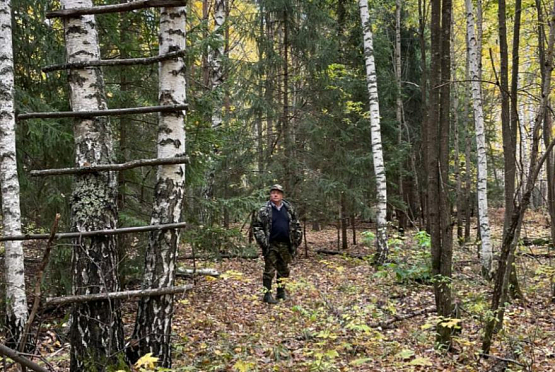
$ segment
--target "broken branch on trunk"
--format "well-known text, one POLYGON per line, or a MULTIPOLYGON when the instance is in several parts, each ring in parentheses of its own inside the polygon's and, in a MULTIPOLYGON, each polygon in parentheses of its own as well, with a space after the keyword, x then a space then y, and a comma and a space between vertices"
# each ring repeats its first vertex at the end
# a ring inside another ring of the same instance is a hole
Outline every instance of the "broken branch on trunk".
POLYGON ((102 171, 121 171, 139 167, 175 164, 183 164, 188 163, 189 159, 188 157, 176 157, 172 158, 168 158, 146 159, 130 161, 125 163, 117 164, 101 164, 81 167, 57 169, 37 170, 30 171, 30 176, 41 176, 64 175, 74 174, 76 175, 88 173, 92 173, 102 171))
POLYGON ((132 108, 114 109, 87 111, 74 111, 52 112, 39 112, 20 114, 17 115, 17 120, 24 120, 42 118, 42 119, 65 118, 69 117, 80 118, 87 118, 101 116, 114 116, 136 114, 140 114, 160 112, 171 112, 187 110, 188 105, 184 104, 178 105, 170 105, 158 106, 140 107, 132 108))
MULTIPOLYGON (((177 228, 184 228, 188 225, 184 221, 179 223, 176 223, 144 226, 123 228, 106 230, 99 230, 82 232, 60 233, 55 235, 54 239, 65 239, 87 237, 101 235, 115 235, 129 233, 134 233, 151 231, 162 230, 167 230, 177 228)), ((24 235, 19 235, 0 237, 0 241, 31 240, 42 240, 50 238, 50 234, 28 234, 24 235)))
POLYGON ((62 64, 52 65, 42 68, 43 73, 69 69, 81 69, 89 67, 116 66, 143 65, 147 65, 183 56, 186 54, 184 50, 179 51, 171 52, 163 55, 150 57, 139 58, 121 59, 99 60, 84 61, 62 64))
POLYGON ((172 7, 185 6, 188 2, 185 0, 137 0, 126 3, 111 5, 97 6, 86 8, 77 8, 60 10, 48 12, 46 14, 46 18, 73 17, 78 17, 82 15, 126 12, 139 9, 165 7, 172 7))
POLYGON ((26 367, 38 372, 50 372, 49 370, 22 356, 16 351, 0 343, 0 355, 5 356, 26 367))
POLYGON ((178 286, 170 287, 139 290, 135 290, 116 292, 69 296, 53 298, 47 298, 44 305, 47 309, 48 308, 70 304, 87 302, 111 300, 119 299, 120 300, 134 300, 143 297, 149 297, 167 295, 182 293, 186 292, 192 289, 194 285, 187 285, 185 286, 178 286))

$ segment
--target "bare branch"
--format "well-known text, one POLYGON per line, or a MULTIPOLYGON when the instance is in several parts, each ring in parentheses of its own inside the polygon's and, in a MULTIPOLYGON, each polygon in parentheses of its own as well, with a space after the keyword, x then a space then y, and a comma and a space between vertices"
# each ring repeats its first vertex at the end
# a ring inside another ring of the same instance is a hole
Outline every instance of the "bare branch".
POLYGON ((50 235, 47 244, 39 270, 36 279, 34 291, 34 301, 31 312, 25 326, 21 339, 19 347, 19 352, 25 352, 25 347, 26 341, 31 327, 39 308, 41 296, 41 291, 43 274, 46 267, 48 263, 52 245, 61 215, 57 213, 51 229, 50 235))
POLYGON ((115 66, 138 65, 146 65, 183 56, 185 55, 184 49, 179 51, 172 52, 159 56, 141 58, 121 59, 99 60, 84 61, 62 64, 46 66, 41 70, 46 73, 59 70, 74 69, 80 69, 88 67, 115 66))
MULTIPOLYGON (((182 222, 177 223, 152 225, 104 230, 64 233, 55 234, 55 239, 66 239, 86 237, 101 235, 116 235, 128 233, 134 233, 151 231, 162 230, 166 230, 178 228, 185 228, 188 223, 182 222)), ((0 241, 29 240, 42 240, 50 238, 50 234, 27 234, 23 235, 17 235, 0 237, 0 241)))
POLYGON ((166 158, 148 159, 136 160, 119 164, 101 164, 90 166, 71 168, 36 170, 30 171, 30 176, 42 176, 63 175, 92 173, 102 171, 121 171, 139 167, 150 166, 176 164, 184 164, 189 162, 189 157, 176 157, 174 158, 166 158))
POLYGON ((86 118, 98 116, 114 116, 134 114, 139 114, 159 112, 170 112, 187 110, 188 105, 184 104, 178 105, 169 105, 159 106, 141 107, 133 108, 113 109, 89 111, 76 111, 54 112, 40 112, 20 114, 17 115, 17 120, 24 120, 38 118, 62 118, 69 117, 86 118))
POLYGON ((8 357, 12 359, 16 362, 35 371, 40 372, 50 372, 49 370, 22 356, 16 351, 0 343, 0 355, 8 357))
POLYGON ((126 3, 111 5, 97 6, 89 8, 77 8, 46 12, 46 18, 73 17, 90 14, 101 14, 122 12, 126 12, 139 9, 149 8, 185 6, 188 2, 185 0, 139 0, 126 3))

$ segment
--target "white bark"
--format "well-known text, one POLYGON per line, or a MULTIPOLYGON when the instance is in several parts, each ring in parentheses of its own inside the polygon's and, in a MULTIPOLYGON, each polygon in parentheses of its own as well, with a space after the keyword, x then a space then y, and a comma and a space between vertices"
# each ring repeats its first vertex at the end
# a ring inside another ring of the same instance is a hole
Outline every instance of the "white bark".
POLYGON ((467 36, 470 79, 471 79, 471 89, 473 105, 478 159, 477 163, 478 175, 477 180, 478 210, 480 222, 481 244, 481 262, 483 274, 487 277, 491 276, 493 254, 490 233, 488 213, 487 186, 487 170, 486 143, 484 127, 484 120, 480 76, 479 55, 481 52, 478 47, 475 31, 475 27, 472 0, 465 0, 466 4, 467 22, 467 36))
POLYGON ((210 81, 214 99, 212 114, 212 128, 218 128, 222 123, 222 110, 223 104, 221 86, 223 83, 223 73, 222 58, 224 54, 224 29, 223 25, 225 21, 225 0, 215 0, 214 7, 214 36, 216 47, 209 50, 208 57, 208 62, 210 70, 210 81))
POLYGON ((382 148, 378 93, 376 69, 374 60, 373 39, 370 22, 369 21, 368 0, 359 0, 359 6, 362 24, 364 39, 364 48, 367 82, 367 86, 369 94, 372 150, 375 176, 376 176, 378 204, 376 217, 377 227, 376 245, 377 251, 375 259, 376 263, 381 264, 385 262, 388 256, 386 212, 387 204, 386 176, 382 148))
MULTIPOLYGON (((72 371, 81 371, 85 369, 106 370, 109 364, 117 362, 118 354, 123 350, 123 330, 119 301, 106 300, 101 302, 78 304, 72 310, 71 345, 71 358, 70 367, 72 371)), ((116 229, 117 223, 117 176, 115 172, 101 172, 94 174, 76 175, 71 203, 72 215, 72 229, 79 232, 116 229)), ((72 265, 73 295, 108 292, 116 292, 120 290, 117 274, 117 264, 116 241, 114 236, 94 237, 78 239, 74 242, 78 247, 73 250, 72 265)), ((115 163, 111 127, 108 117, 96 117, 92 118, 76 118, 74 124, 75 164, 80 167, 91 165, 115 163)), ((64 31, 66 46, 67 62, 71 63, 101 59, 95 19, 91 14, 78 17, 64 19, 64 31)), ((104 84, 100 67, 71 70, 68 75, 70 90, 70 102, 73 111, 88 111, 103 110, 107 108, 104 91, 104 84)), ((92 0, 62 0, 61 4, 64 9, 92 7, 92 0)))
MULTIPOLYGON (((2 197, 3 235, 21 235, 21 225, 18 175, 17 171, 15 129, 14 96, 14 78, 11 17, 11 9, 10 0, 0 0, 0 56, 0 177, 2 197)), ((5 243, 5 267, 7 331, 8 341, 18 343, 28 315, 27 302, 25 294, 24 257, 22 242, 13 241, 5 243)))
MULTIPOLYGON (((140 300, 134 335, 139 345, 139 357, 149 352, 159 358, 159 366, 171 368, 171 329, 173 310, 173 295, 144 298, 140 300)), ((143 282, 143 289, 169 287, 174 285, 176 264, 177 246, 179 239, 179 230, 175 229, 162 232, 151 232, 145 259, 145 272, 143 282)), ((179 222, 181 218, 185 180, 185 164, 178 165, 163 165, 158 168, 154 203, 151 221, 153 225, 179 222)), ((185 153, 185 112, 163 113, 159 115, 158 157, 183 157, 185 153)), ((160 62, 159 69, 159 105, 169 105, 186 103, 186 93, 185 66, 182 58, 160 62)), ((159 52, 161 55, 172 51, 185 50, 186 46, 185 30, 186 24, 186 11, 184 7, 162 8, 160 20, 159 52)))

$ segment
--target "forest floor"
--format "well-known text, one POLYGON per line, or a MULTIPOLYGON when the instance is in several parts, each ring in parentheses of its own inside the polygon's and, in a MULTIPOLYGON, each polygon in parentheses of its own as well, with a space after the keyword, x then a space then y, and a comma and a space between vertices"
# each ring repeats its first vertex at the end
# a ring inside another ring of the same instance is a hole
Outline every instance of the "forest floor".
MULTIPOLYGON (((371 255, 374 251, 361 243, 361 228, 357 232, 359 245, 351 245, 344 255, 320 255, 315 252, 320 249, 337 250, 337 231, 333 228, 320 231, 307 231, 308 258, 302 245, 299 255, 291 266, 291 277, 287 284, 290 299, 273 306, 261 302, 263 294, 261 283, 264 259, 226 259, 220 262, 200 261, 196 266, 216 268, 222 274, 219 278, 197 277, 194 290, 176 297, 174 321, 174 371, 443 371, 555 371, 555 304, 551 303, 551 287, 555 264, 546 245, 523 245, 519 247, 518 272, 525 301, 514 301, 506 310, 504 328, 496 337, 488 359, 480 357, 481 338, 484 320, 488 315, 492 285, 481 278, 476 245, 455 246, 454 261, 453 295, 459 311, 458 317, 447 321, 460 331, 453 336, 453 352, 438 351, 434 346, 437 318, 435 314, 433 288, 429 281, 429 252, 425 237, 409 230, 404 237, 392 234, 390 244, 392 264, 378 270, 365 259, 354 258, 349 255, 371 255)), ((43 322, 39 351, 53 366, 67 370, 69 345, 56 336, 56 318, 43 322)), ((540 213, 530 212, 522 231, 522 237, 530 239, 550 236, 545 216, 540 213)), ((498 250, 501 235, 502 211, 492 211, 494 247, 498 250)), ((125 318, 126 330, 131 331, 134 320, 134 307, 129 305, 125 318)), ((178 279, 179 284, 187 284, 192 280, 178 279)), ((181 261, 190 266, 190 260, 181 261)))

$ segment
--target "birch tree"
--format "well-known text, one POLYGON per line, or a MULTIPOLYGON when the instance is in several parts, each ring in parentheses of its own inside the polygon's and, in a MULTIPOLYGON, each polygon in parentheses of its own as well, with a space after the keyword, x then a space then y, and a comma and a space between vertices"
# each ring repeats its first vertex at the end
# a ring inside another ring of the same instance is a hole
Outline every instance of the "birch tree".
MULTIPOLYGON (((140 300, 133 339, 137 340, 140 355, 150 353, 159 358, 159 366, 171 368, 171 336, 173 309, 173 295, 164 295, 155 297, 146 297, 140 300)), ((150 235, 145 260, 145 272, 143 282, 143 289, 168 287, 174 285, 177 248, 179 240, 179 230, 154 231, 150 235)), ((180 222, 181 217, 185 179, 185 165, 161 165, 157 172, 153 210, 151 220, 152 225, 180 222)), ((159 158, 178 157, 185 155, 185 113, 181 111, 172 113, 160 113, 159 120, 157 151, 159 158)), ((185 64, 182 58, 162 61, 159 66, 159 105, 185 104, 186 98, 185 64)), ((186 19, 185 7, 162 8, 160 19, 159 55, 185 49, 186 45, 185 31, 186 19)))
MULTIPOLYGON (((108 365, 117 362, 119 353, 123 348, 123 328, 121 320, 121 313, 118 301, 105 300, 78 304, 73 307, 71 331, 71 371, 94 370, 104 371, 108 365)), ((76 176, 71 202, 72 222, 72 230, 80 232, 113 229, 117 227, 117 175, 113 172, 99 172, 76 176)), ((76 240, 72 258, 73 295, 120 291, 117 273, 116 237, 112 236, 96 236, 89 238, 76 240)), ((75 120, 74 128, 75 158, 76 165, 80 166, 115 163, 111 125, 107 117, 96 117, 75 120)), ((64 18, 64 30, 68 63, 100 59, 100 53, 95 18, 91 14, 73 18, 64 18)), ((72 111, 83 111, 102 110, 107 108, 104 92, 104 84, 100 67, 81 69, 73 69, 69 71, 70 100, 72 111)), ((73 8, 92 7, 92 0, 62 0, 62 7, 66 9, 73 8)))
POLYGON ((488 213, 487 182, 487 161, 486 144, 480 75, 479 68, 480 70, 478 55, 482 52, 478 48, 477 38, 475 32, 475 27, 472 0, 465 0, 466 8, 468 53, 472 100, 473 104, 477 151, 477 189, 478 205, 479 225, 481 237, 481 249, 480 254, 482 270, 482 274, 487 278, 491 278, 492 262, 493 256, 490 232, 488 213))
POLYGON ((214 103, 212 113, 212 128, 218 128, 222 123, 222 109, 223 105, 221 88, 224 78, 222 60, 224 53, 224 24, 226 12, 225 0, 215 0, 214 9, 214 47, 210 48, 208 58, 208 62, 210 69, 210 84, 214 97, 214 103))
POLYGON ((376 244, 377 250, 374 260, 376 264, 382 264, 386 261, 388 256, 386 211, 387 205, 387 199, 386 176, 382 148, 378 93, 377 80, 373 46, 373 37, 369 20, 368 0, 359 0, 359 4, 364 40, 364 49, 366 70, 367 86, 369 94, 372 150, 374 169, 376 178, 378 199, 378 206, 376 219, 377 225, 376 244))
MULTIPOLYGON (((10 0, 0 0, 0 43, 3 47, 0 52, 0 175, 2 202, 2 218, 4 235, 21 235, 20 201, 19 196, 20 190, 17 170, 15 130, 14 93, 14 76, 12 38, 11 11, 10 0)), ((7 241, 5 245, 6 312, 7 342, 12 346, 18 345, 28 315, 27 302, 25 293, 24 260, 22 241, 7 241)))

